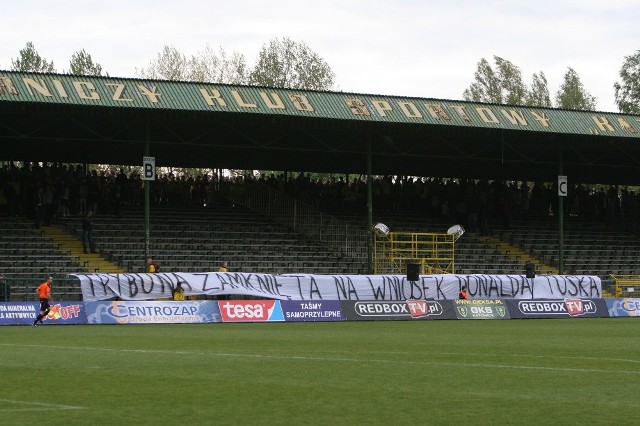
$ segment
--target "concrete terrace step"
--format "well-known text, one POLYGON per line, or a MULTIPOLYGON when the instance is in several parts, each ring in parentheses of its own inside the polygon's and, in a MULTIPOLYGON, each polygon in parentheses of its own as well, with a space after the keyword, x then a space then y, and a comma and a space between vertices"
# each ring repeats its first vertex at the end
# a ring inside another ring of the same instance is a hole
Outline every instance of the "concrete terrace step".
POLYGON ((72 256, 78 256, 80 264, 86 271, 91 272, 114 273, 122 273, 126 272, 117 265, 105 259, 99 253, 84 253, 83 248, 82 241, 75 236, 68 233, 58 226, 53 225, 41 228, 45 236, 53 241, 60 244, 60 251, 65 252, 72 256))
POLYGON ((559 274, 559 270, 552 266, 546 265, 539 259, 531 256, 518 247, 495 237, 487 236, 482 237, 478 237, 487 243, 487 244, 496 246, 501 252, 514 261, 520 261, 523 265, 527 262, 532 262, 535 266, 537 272, 548 272, 552 274, 559 274))

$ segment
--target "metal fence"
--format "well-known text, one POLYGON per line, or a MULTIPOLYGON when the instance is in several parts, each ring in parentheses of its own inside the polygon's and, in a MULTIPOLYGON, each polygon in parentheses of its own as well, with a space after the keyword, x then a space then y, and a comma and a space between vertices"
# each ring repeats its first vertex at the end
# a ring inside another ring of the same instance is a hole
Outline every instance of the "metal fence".
MULTIPOLYGON (((30 278, 26 277, 17 277, 5 276, 0 283, 0 302, 24 302, 39 301, 36 289, 43 280, 42 276, 30 278)), ((79 301, 83 300, 79 280, 76 278, 60 278, 54 277, 52 285, 52 299, 55 301, 79 301)))
POLYGON ((331 215, 324 213, 318 209, 297 199, 260 183, 252 182, 240 184, 232 184, 229 189, 228 197, 235 202, 244 206, 256 212, 269 217, 269 219, 288 227, 292 230, 305 236, 311 240, 319 242, 339 254, 361 261, 366 262, 367 256, 367 232, 342 221, 331 215))

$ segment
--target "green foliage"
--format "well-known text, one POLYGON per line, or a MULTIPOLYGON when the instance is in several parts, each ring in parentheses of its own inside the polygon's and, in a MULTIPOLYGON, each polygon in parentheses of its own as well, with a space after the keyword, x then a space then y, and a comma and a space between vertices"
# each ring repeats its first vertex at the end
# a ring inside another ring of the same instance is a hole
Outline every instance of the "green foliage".
POLYGON ((12 60, 12 70, 15 71, 27 72, 48 73, 56 72, 53 61, 49 62, 44 58, 39 55, 31 41, 29 41, 24 48, 20 50, 18 58, 12 60))
POLYGON ((640 114, 640 49, 634 54, 626 57, 619 74, 622 81, 614 83, 615 95, 615 100, 620 112, 631 114, 640 114))
POLYGON ((186 81, 189 73, 188 66, 188 61, 185 55, 173 46, 165 45, 160 53, 159 52, 154 60, 151 60, 147 68, 136 69, 136 75, 141 78, 180 81, 186 81))
POLYGON ((495 55, 494 57, 496 69, 494 70, 487 60, 482 58, 478 65, 475 75, 475 81, 463 94, 464 99, 468 101, 505 104, 514 105, 521 105, 525 103, 525 99, 527 92, 520 69, 512 63, 495 55))
POLYGON ((187 176, 194 177, 207 175, 208 176, 212 176, 215 172, 215 170, 210 168, 196 168, 174 167, 158 167, 158 173, 169 174, 167 173, 172 173, 177 176, 187 176))
POLYGON ((496 102, 497 99, 501 100, 500 82, 488 61, 483 57, 478 64, 475 74, 475 82, 471 84, 469 88, 463 93, 463 98, 468 101, 479 102, 496 102))
POLYGON ((136 75, 140 78, 234 84, 249 84, 275 87, 320 90, 328 90, 332 88, 335 76, 329 65, 305 44, 285 38, 272 40, 269 44, 262 47, 255 65, 250 71, 247 67, 245 56, 236 52, 229 54, 221 47, 215 52, 209 45, 202 51, 189 58, 182 52, 171 46, 165 46, 149 64, 146 68, 136 69, 136 75))
POLYGON ((288 38, 279 39, 275 38, 263 46, 260 52, 256 63, 249 75, 249 84, 271 87, 317 90, 330 90, 334 84, 335 75, 330 67, 322 58, 303 42, 296 42, 288 38))
POLYGON ((136 69, 136 75, 142 78, 181 81, 190 81, 235 84, 246 84, 246 61, 244 56, 235 52, 229 55, 221 48, 216 52, 208 46, 204 50, 189 58, 182 52, 172 46, 165 45, 162 51, 158 53, 155 59, 149 62, 148 68, 136 69))
POLYGON ((525 104, 529 106, 548 107, 552 107, 552 103, 550 97, 547 80, 545 75, 541 70, 540 74, 533 73, 533 82, 525 98, 525 104))
POLYGON ((363 175, 353 175, 336 173, 324 172, 303 172, 293 171, 284 172, 286 171, 263 170, 256 170, 256 177, 262 177, 267 178, 272 174, 276 177, 280 177, 285 175, 286 172, 288 178, 296 178, 302 173, 307 176, 311 179, 318 179, 322 181, 325 181, 332 177, 338 179, 342 177, 346 180, 350 179, 351 177, 355 177, 362 178, 363 175))
MULTIPOLYGON (((495 70, 486 59, 482 58, 477 67, 475 74, 475 82, 471 84, 469 88, 464 91, 463 98, 468 101, 514 105, 522 105, 544 107, 552 107, 547 80, 545 75, 542 71, 538 74, 534 73, 531 86, 527 87, 523 81, 520 69, 510 62, 494 55, 495 70)), ((556 96, 556 106, 560 108, 580 110, 596 110, 596 99, 587 92, 580 81, 578 74, 573 69, 569 68, 564 77, 564 82, 556 96)))
POLYGON ((585 89, 577 73, 571 68, 568 69, 564 76, 564 81, 556 95, 556 105, 558 108, 580 110, 592 111, 596 109, 596 98, 590 95, 585 89))
POLYGON ((90 54, 88 54, 84 49, 73 53, 70 63, 70 67, 69 74, 75 75, 102 76, 102 66, 99 64, 94 62, 90 54))
POLYGON ((191 81, 234 84, 247 84, 247 73, 246 60, 243 54, 235 52, 229 55, 221 46, 216 53, 208 44, 204 50, 191 58, 189 66, 189 78, 191 81))

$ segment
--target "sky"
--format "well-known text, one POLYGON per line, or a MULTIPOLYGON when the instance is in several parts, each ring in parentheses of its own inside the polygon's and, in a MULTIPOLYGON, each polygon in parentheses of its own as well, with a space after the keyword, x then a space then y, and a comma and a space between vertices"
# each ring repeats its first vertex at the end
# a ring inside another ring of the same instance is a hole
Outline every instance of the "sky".
POLYGON ((254 63, 262 46, 274 39, 286 37, 306 44, 330 65, 336 76, 336 90, 357 93, 458 100, 473 81, 478 62, 484 57, 493 64, 493 56, 502 57, 520 68, 526 85, 531 83, 533 73, 545 72, 553 99, 569 66, 577 72, 586 90, 597 99, 597 110, 616 112, 614 84, 626 57, 640 51, 640 6, 636 0, 538 0, 534 1, 408 0, 281 0, 178 0, 21 0, 2 2, 0 31, 0 70, 7 70, 29 40, 42 57, 53 62, 58 72, 68 70, 72 54, 83 49, 113 77, 136 77, 136 69, 145 68, 167 44, 174 47, 189 57, 209 47, 245 54, 248 66, 254 63))

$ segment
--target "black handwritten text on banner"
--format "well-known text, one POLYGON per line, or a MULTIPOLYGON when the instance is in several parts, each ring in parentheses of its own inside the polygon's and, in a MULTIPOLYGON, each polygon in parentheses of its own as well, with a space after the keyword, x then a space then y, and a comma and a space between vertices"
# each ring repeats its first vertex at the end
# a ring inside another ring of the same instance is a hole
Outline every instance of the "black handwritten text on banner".
POLYGON ((569 297, 601 297, 601 279, 595 276, 576 276, 542 275, 529 279, 522 275, 460 275, 450 274, 421 276, 418 281, 408 281, 404 275, 318 275, 298 274, 276 275, 268 274, 204 272, 200 273, 114 274, 71 274, 80 280, 84 301, 92 301, 119 298, 123 300, 148 300, 171 297, 172 290, 180 281, 187 295, 242 295, 287 300, 360 300, 457 299, 461 286, 466 285, 471 298, 495 299, 504 298, 531 299, 539 298, 558 299, 569 297))

